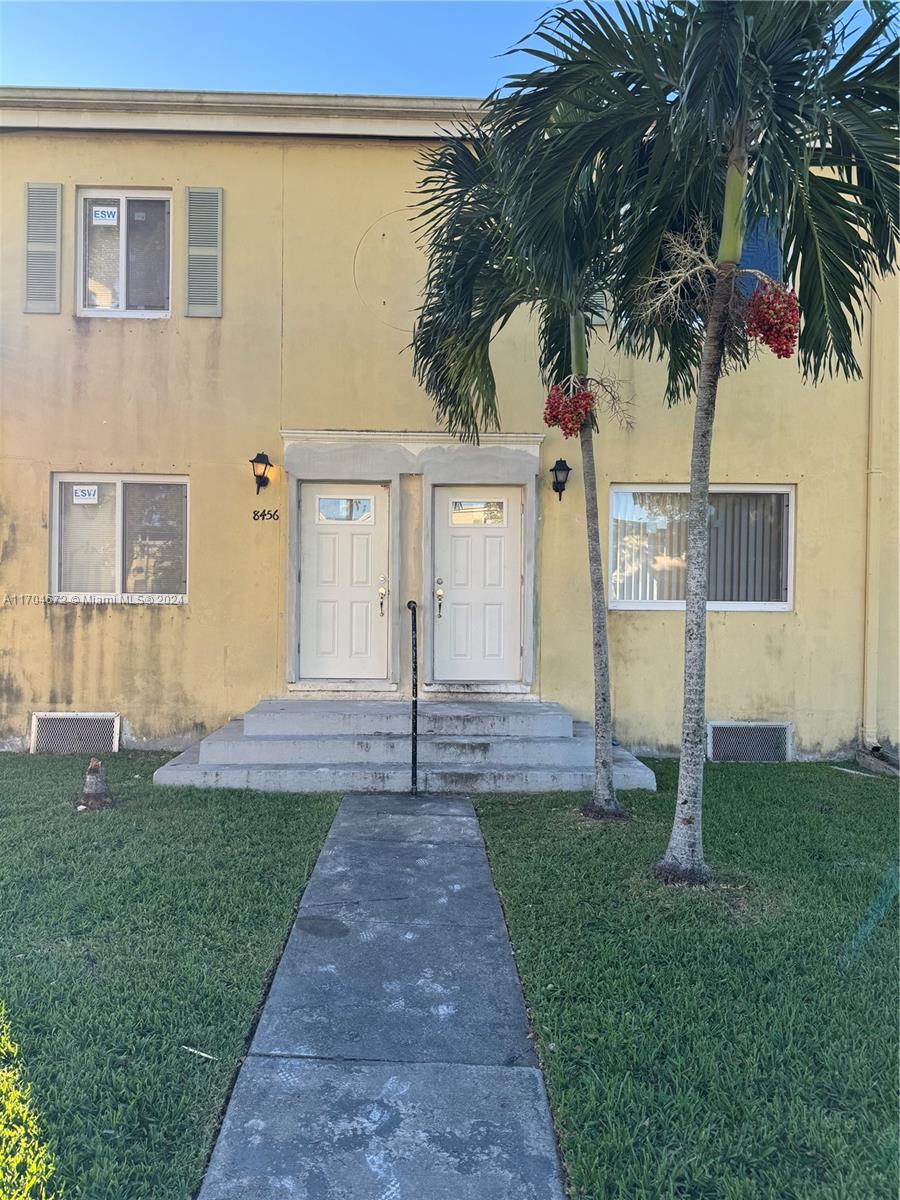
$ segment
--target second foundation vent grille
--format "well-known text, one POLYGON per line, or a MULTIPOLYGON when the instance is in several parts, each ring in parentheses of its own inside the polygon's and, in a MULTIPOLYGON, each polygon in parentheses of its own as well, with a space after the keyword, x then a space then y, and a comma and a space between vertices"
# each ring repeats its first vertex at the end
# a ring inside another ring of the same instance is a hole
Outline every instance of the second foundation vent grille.
POLYGON ((764 722, 710 722, 708 726, 707 747, 707 756, 710 761, 737 762, 783 762, 791 759, 791 727, 787 724, 764 722))

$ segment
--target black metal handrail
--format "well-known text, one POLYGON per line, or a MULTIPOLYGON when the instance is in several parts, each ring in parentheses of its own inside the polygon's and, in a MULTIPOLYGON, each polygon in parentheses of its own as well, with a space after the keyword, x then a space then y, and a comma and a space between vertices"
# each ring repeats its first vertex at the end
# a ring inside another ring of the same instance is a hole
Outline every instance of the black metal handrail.
POLYGON ((418 698, 417 627, 417 603, 413 600, 409 600, 407 606, 411 615, 411 678, 412 682, 411 693, 411 794, 418 795, 418 782, 417 778, 418 764, 417 742, 418 732, 418 698))

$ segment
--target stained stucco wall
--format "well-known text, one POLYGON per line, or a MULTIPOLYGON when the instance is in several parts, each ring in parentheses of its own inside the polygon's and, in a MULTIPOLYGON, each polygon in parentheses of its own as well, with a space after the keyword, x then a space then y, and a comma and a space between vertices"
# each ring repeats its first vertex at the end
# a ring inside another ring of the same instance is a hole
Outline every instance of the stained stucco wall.
MULTIPOLYGON (((247 459, 260 448, 282 462, 280 428, 427 430, 435 428, 427 400, 412 380, 407 345, 421 264, 405 208, 415 184, 418 146, 402 141, 23 134, 4 138, 0 230, 3 479, 0 492, 0 598, 48 593, 50 476, 55 471, 174 473, 190 476, 190 602, 184 607, 54 606, 4 602, 0 610, 0 737, 21 738, 34 708, 114 709, 122 711, 136 737, 174 744, 284 689, 288 656, 288 521, 258 523, 247 459), (74 318, 75 186, 164 186, 173 188, 173 316, 166 321, 74 318), (22 314, 23 190, 27 180, 64 183, 63 313, 51 316, 22 314), (183 317, 183 186, 224 187, 224 317, 220 320, 183 317)), ((798 487, 795 611, 710 614, 709 715, 793 720, 801 753, 835 753, 857 738, 862 715, 866 558, 868 380, 803 388, 792 365, 764 357, 722 385, 713 459, 715 483, 792 483, 798 487)), ((561 454, 576 468, 561 504, 543 483, 539 519, 537 688, 584 718, 590 715, 589 611, 578 449, 549 432, 542 450, 542 472, 561 454)), ((627 744, 666 749, 678 743, 682 614, 613 611, 610 620, 617 733, 627 744)), ((665 410, 659 366, 619 361, 615 366, 633 400, 634 429, 603 425, 597 444, 604 528, 609 484, 687 481, 691 410, 665 410)), ((878 382, 885 428, 880 638, 886 668, 878 678, 879 727, 896 742, 896 386, 894 293, 880 330, 878 382)), ((523 315, 496 341, 504 429, 524 432, 542 429, 533 329, 523 315)), ((291 501, 284 473, 277 470, 264 502, 286 517, 291 501)), ((420 528, 417 485, 403 481, 409 529, 420 528)), ((610 362, 598 345, 594 363, 610 362)))

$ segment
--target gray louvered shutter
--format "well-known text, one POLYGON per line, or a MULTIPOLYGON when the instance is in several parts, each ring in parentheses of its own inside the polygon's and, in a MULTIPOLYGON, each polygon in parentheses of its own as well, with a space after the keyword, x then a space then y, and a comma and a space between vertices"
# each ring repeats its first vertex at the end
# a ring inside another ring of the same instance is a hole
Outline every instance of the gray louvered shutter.
POLYGON ((186 315, 194 317, 220 317, 222 313, 222 230, 223 190, 218 188, 187 187, 187 250, 186 315))
POLYGON ((26 229, 24 295, 24 311, 31 313, 59 313, 61 309, 60 288, 62 184, 27 183, 25 189, 26 229))

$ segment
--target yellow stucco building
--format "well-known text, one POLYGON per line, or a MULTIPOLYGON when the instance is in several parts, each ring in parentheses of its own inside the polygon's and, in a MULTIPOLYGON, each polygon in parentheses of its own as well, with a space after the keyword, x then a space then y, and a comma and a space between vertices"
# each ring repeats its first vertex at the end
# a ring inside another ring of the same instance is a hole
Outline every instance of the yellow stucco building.
MULTIPOLYGON (((444 100, 3 89, 2 94, 2 377, 0 520, 0 737, 8 748, 25 746, 35 711, 120 713, 124 744, 183 746, 268 697, 404 697, 410 688, 407 599, 418 600, 425 695, 556 700, 579 720, 591 717, 590 623, 578 445, 543 427, 534 329, 523 314, 495 342, 503 429, 473 449, 443 435, 411 373, 410 331, 423 264, 408 211, 422 149, 467 106, 444 100), (574 468, 561 499, 551 490, 549 468, 561 456, 574 468), (258 494, 249 461, 262 450, 273 463, 258 494)), ((840 755, 858 744, 898 745, 897 285, 885 282, 858 349, 864 377, 803 387, 796 366, 766 354, 722 383, 714 444, 708 710, 710 721, 785 723, 794 756, 840 755)), ((685 504, 692 410, 665 408, 659 366, 610 358, 599 340, 592 357, 620 374, 632 399, 633 429, 604 424, 596 440, 608 586, 615 730, 625 747, 676 750, 680 726, 685 504)))

